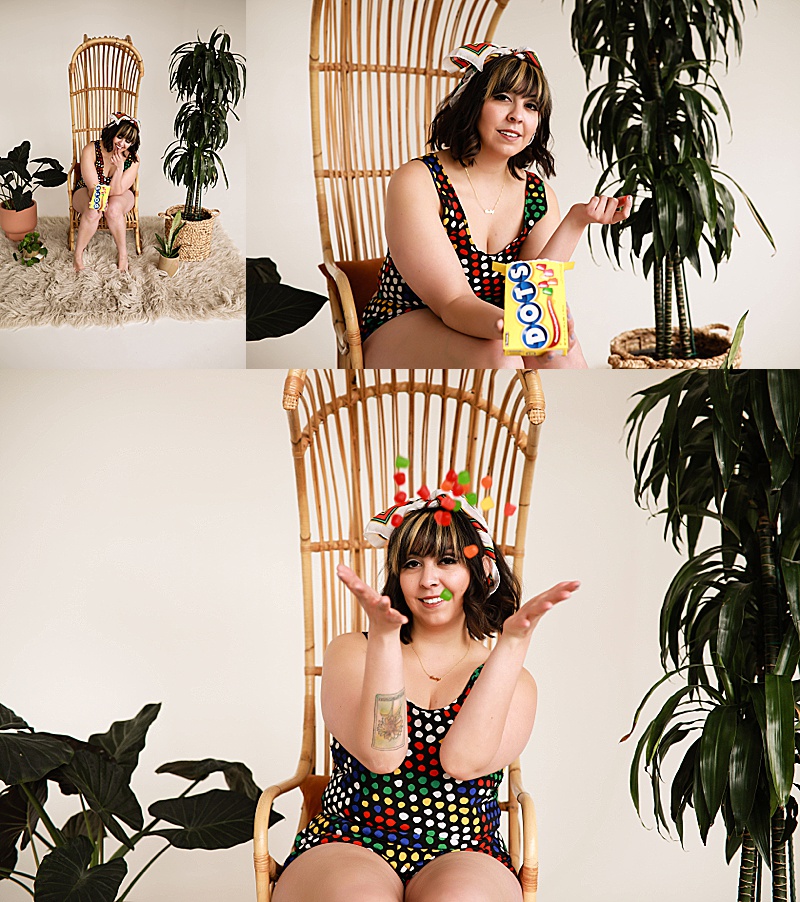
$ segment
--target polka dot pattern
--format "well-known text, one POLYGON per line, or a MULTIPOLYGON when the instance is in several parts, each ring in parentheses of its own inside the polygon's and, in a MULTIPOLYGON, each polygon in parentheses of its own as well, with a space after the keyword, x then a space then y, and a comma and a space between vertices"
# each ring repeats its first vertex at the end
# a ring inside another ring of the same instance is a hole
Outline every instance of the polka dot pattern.
POLYGON ((302 852, 324 843, 348 842, 370 848, 386 860, 406 883, 426 863, 441 854, 455 850, 471 850, 483 852, 498 859, 513 871, 511 860, 498 830, 500 814, 498 789, 503 777, 503 770, 472 780, 458 781, 444 771, 439 760, 439 747, 480 673, 482 665, 474 671, 459 698, 444 708, 429 710, 407 703, 408 749, 402 765, 391 774, 372 773, 333 738, 331 745, 334 766, 331 778, 322 798, 322 811, 297 837, 287 865, 302 852))
MULTIPOLYGON (((526 173, 527 180, 522 229, 517 237, 506 247, 494 255, 481 252, 474 244, 466 217, 456 193, 437 156, 430 154, 421 158, 432 175, 442 206, 441 219, 458 257, 470 287, 478 297, 502 309, 504 298, 504 279, 502 274, 493 270, 492 262, 511 263, 518 259, 520 249, 531 228, 548 211, 544 185, 538 176, 530 171, 526 173)), ((398 315, 427 306, 404 281, 388 252, 381 268, 378 290, 366 307, 362 319, 362 341, 381 325, 398 315)))

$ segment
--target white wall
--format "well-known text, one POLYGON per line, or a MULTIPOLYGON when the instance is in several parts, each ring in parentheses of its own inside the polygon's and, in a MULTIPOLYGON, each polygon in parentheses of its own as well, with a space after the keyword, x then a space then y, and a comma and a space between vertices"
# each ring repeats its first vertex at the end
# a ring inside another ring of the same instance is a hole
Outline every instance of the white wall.
MULTIPOLYGON (((718 73, 732 116, 735 137, 730 143, 726 126, 720 121, 720 166, 744 187, 771 229, 779 250, 776 256, 737 196, 737 224, 742 236, 735 240, 732 260, 723 266, 715 283, 710 266, 701 283, 690 269, 689 292, 695 325, 723 322, 734 326, 743 312, 750 309, 744 346, 744 365, 790 367, 800 364, 796 336, 800 331, 800 283, 794 270, 800 244, 794 220, 800 194, 794 166, 800 135, 800 104, 793 86, 800 7, 795 0, 772 0, 756 9, 747 2, 742 61, 733 63, 729 74, 718 73)), ((312 170, 308 84, 310 0, 292 3, 263 0, 248 3, 247 26, 251 58, 252 95, 260 101, 248 124, 251 198, 248 223, 248 256, 272 256, 286 283, 326 294, 324 281, 316 268, 321 256, 312 170), (255 54, 254 47, 270 45, 270 53, 255 54)), ((494 37, 499 44, 532 45, 538 52, 555 94, 552 128, 558 176, 553 182, 562 211, 591 197, 601 168, 589 158, 580 137, 579 121, 586 90, 581 67, 570 44, 569 19, 574 4, 547 0, 511 0, 494 37)), ((626 263, 619 273, 603 253, 598 232, 596 262, 592 262, 585 240, 575 253, 576 267, 569 278, 568 293, 587 360, 591 367, 606 366, 609 339, 627 329, 652 325, 651 286, 626 263)), ((334 340, 327 307, 308 326, 291 336, 248 344, 249 366, 334 366, 334 340)))
MULTIPOLYGON (((22 373, 0 372, 0 596, 3 600, 0 699, 39 729, 85 736, 133 715, 148 701, 165 703, 142 756, 134 787, 145 804, 185 788, 182 780, 152 773, 160 763, 179 758, 218 757, 246 761, 262 787, 285 777, 297 766, 303 686, 301 595, 293 472, 278 371, 213 373, 197 372, 22 373)), ((544 374, 549 416, 542 434, 524 582, 528 594, 565 578, 582 579, 581 592, 541 623, 527 661, 541 688, 538 721, 523 760, 525 780, 537 803, 541 840, 541 899, 670 902, 676 898, 733 899, 737 871, 724 865, 722 829, 717 824, 704 851, 689 826, 688 853, 641 827, 627 795, 631 743, 618 744, 643 693, 658 676, 657 621, 661 598, 680 558, 661 540, 662 525, 634 506, 622 432, 632 393, 653 380, 648 374, 544 374)), ((214 853, 169 851, 143 879, 131 899, 150 902, 240 900, 253 899, 249 846, 214 853)), ((272 830, 274 847, 287 853, 293 827, 286 822, 272 830)), ((2 902, 26 899, 20 889, 0 883, 2 902)), ((56 794, 60 821, 75 809, 56 794)), ((283 801, 278 809, 296 818, 296 802, 283 801)))
MULTIPOLYGON (((144 61, 144 74, 140 89, 139 114, 142 126, 140 181, 140 215, 153 216, 185 198, 185 190, 172 184, 163 173, 161 156, 174 138, 173 125, 179 106, 169 88, 169 54, 180 44, 200 38, 206 41, 215 27, 221 27, 231 35, 232 51, 245 55, 245 0, 231 0, 222 7, 213 0, 167 3, 154 0, 103 4, 86 0, 63 3, 58 0, 45 0, 22 14, 28 18, 21 31, 7 30, 0 59, 0 83, 4 86, 0 124, 0 151, 4 154, 24 140, 31 140, 31 157, 54 157, 68 170, 72 160, 68 73, 70 58, 87 33, 89 37, 130 34, 144 61)), ((230 141, 221 153, 231 188, 225 189, 224 180, 204 194, 204 206, 221 209, 220 224, 241 250, 245 245, 245 121, 243 101, 236 110, 242 122, 229 115, 230 141)), ((34 196, 41 215, 68 216, 66 188, 38 189, 34 196)), ((6 22, 14 17, 11 0, 1 0, 6 22)))

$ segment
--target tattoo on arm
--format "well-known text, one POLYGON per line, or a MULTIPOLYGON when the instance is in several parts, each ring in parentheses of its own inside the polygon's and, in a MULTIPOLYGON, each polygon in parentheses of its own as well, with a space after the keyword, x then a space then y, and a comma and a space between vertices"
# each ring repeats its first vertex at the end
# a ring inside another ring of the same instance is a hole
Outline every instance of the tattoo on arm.
POLYGON ((404 744, 406 720, 404 708, 405 691, 401 691, 395 694, 389 695, 376 694, 375 698, 374 719, 372 741, 372 748, 387 750, 400 748, 404 744))

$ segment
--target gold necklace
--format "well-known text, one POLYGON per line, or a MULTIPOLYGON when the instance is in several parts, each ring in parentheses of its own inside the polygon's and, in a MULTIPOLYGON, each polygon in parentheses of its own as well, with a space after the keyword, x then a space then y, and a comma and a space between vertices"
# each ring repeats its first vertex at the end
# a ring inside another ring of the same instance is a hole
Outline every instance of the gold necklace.
POLYGON ((440 681, 457 667, 466 657, 470 649, 470 644, 467 645, 467 648, 464 654, 450 669, 440 676, 435 676, 429 673, 426 669, 414 647, 413 642, 409 645, 417 658, 423 671, 431 681, 440 681))
MULTIPOLYGON (((483 208, 484 213, 493 215, 503 193, 506 180, 504 170, 503 180, 499 194, 492 208, 483 208)), ((475 197, 480 207, 482 207, 482 204, 479 198, 472 182, 468 167, 462 164, 465 171, 475 197)))

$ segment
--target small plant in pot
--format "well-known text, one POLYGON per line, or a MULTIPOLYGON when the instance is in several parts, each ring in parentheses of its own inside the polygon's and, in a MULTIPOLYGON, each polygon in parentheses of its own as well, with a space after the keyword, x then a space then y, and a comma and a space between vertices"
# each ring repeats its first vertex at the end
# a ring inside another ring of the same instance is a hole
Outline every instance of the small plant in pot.
POLYGON ((572 19, 572 40, 586 74, 587 88, 595 63, 607 80, 589 93, 583 108, 582 135, 587 147, 605 167, 595 193, 633 194, 636 198, 632 214, 622 225, 601 228, 605 251, 619 263, 623 236, 629 236, 630 258, 641 259, 645 277, 652 277, 655 329, 638 329, 622 334, 612 341, 610 365, 624 368, 721 366, 730 343, 730 329, 720 324, 693 329, 685 279, 686 260, 701 275, 700 248, 707 249, 715 274, 719 263, 730 256, 735 229, 735 204, 730 185, 738 190, 773 248, 774 242, 765 224, 741 187, 715 165, 719 144, 715 119, 720 106, 730 126, 730 112, 711 68, 722 59, 727 65, 730 42, 740 51, 743 1, 710 4, 705 0, 623 0, 577 0, 572 19), (678 326, 673 330, 673 298, 678 326))
MULTIPOLYGON (((182 104, 175 119, 174 132, 177 140, 170 145, 165 153, 164 172, 175 185, 184 186, 187 192, 182 212, 186 226, 181 239, 180 259, 185 260, 201 260, 209 256, 213 221, 220 211, 204 209, 202 205, 203 191, 217 184, 220 173, 228 187, 228 181, 219 152, 228 142, 229 134, 227 119, 229 112, 238 120, 234 108, 245 93, 246 73, 243 56, 230 52, 230 36, 224 31, 215 29, 208 42, 197 41, 182 44, 173 51, 170 66, 170 88, 176 91, 182 104)), ((168 208, 165 231, 169 229, 169 218, 179 207, 168 208)))
POLYGON ((177 236, 185 224, 182 220, 180 211, 176 211, 165 237, 156 234, 156 240, 159 251, 158 269, 167 273, 170 278, 176 273, 180 264, 179 249, 177 242, 177 236))
POLYGON ((47 248, 41 243, 39 232, 30 232, 20 241, 17 247, 20 255, 13 254, 14 260, 19 260, 24 265, 30 267, 42 261, 48 252, 47 248))
POLYGON ((57 187, 67 182, 67 175, 58 161, 52 158, 36 158, 30 162, 39 164, 34 172, 29 171, 30 141, 24 141, 9 152, 7 156, 0 158, 0 226, 11 241, 19 241, 36 227, 37 219, 37 207, 32 195, 38 187, 57 187))

